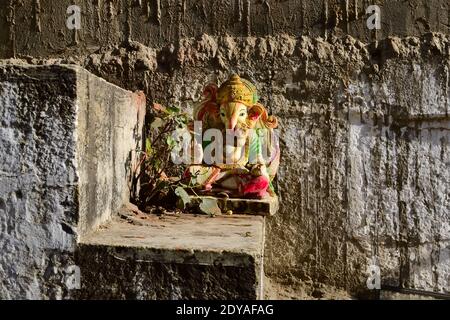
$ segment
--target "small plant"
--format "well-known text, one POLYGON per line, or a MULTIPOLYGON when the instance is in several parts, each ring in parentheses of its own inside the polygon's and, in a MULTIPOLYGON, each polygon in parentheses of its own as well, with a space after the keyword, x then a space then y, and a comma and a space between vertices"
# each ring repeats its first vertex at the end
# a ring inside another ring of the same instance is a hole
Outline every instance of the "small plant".
POLYGON ((136 165, 133 170, 131 189, 132 201, 142 207, 162 202, 164 198, 168 197, 179 186, 182 168, 175 166, 171 163, 171 154, 177 143, 173 137, 172 133, 178 129, 186 129, 190 120, 189 116, 176 107, 164 107, 159 104, 153 104, 152 117, 146 133, 144 150, 138 150, 138 160, 136 165))
MULTIPOLYGON (((139 206, 143 211, 151 211, 150 207, 155 206, 161 206, 170 209, 189 210, 190 197, 188 191, 196 195, 195 189, 201 186, 196 183, 196 174, 192 175, 187 181, 182 179, 184 168, 172 164, 171 159, 172 151, 179 146, 173 135, 176 130, 191 130, 192 122, 189 116, 178 108, 174 107, 167 108, 158 104, 154 104, 150 121, 146 133, 144 150, 138 150, 137 162, 133 170, 132 180, 130 188, 133 202, 139 206)), ((203 199, 200 205, 200 211, 213 217, 221 213, 216 200, 212 199, 203 199)))

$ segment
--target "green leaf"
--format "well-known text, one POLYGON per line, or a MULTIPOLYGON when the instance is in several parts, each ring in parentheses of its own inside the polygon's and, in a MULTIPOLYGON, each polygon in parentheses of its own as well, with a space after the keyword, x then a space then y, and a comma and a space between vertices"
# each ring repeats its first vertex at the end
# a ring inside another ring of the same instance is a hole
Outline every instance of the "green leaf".
POLYGON ((150 155, 151 154, 153 149, 152 150, 151 139, 147 137, 145 141, 145 153, 146 151, 147 155, 150 155))
POLYGON ((182 127, 186 126, 188 122, 189 119, 188 118, 185 114, 182 114, 175 117, 175 122, 182 127))
POLYGON ((180 111, 180 109, 174 106, 170 107, 169 108, 168 106, 167 111, 172 114, 175 113, 179 113, 180 111))
POLYGON ((154 169, 158 171, 161 169, 162 165, 162 163, 160 159, 155 159, 155 160, 153 164, 154 169))
POLYGON ((177 187, 175 190, 175 194, 182 200, 183 204, 183 210, 190 201, 190 197, 189 195, 185 190, 185 189, 181 187, 177 187))
POLYGON ((176 143, 175 139, 170 135, 169 135, 166 140, 166 142, 169 147, 169 148, 173 149, 171 148, 175 147, 176 143))
POLYGON ((217 203, 217 200, 212 198, 204 198, 202 201, 202 202, 199 207, 201 211, 211 216, 221 215, 221 211, 217 203))

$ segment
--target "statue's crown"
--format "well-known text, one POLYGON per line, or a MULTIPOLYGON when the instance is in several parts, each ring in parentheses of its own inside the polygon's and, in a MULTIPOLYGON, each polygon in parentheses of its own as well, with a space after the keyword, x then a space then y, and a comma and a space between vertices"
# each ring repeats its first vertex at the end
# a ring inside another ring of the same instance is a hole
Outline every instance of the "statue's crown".
POLYGON ((244 104, 248 106, 252 106, 258 102, 258 96, 256 88, 252 83, 247 80, 241 78, 237 75, 232 75, 228 80, 221 85, 217 92, 217 103, 222 104, 232 102, 239 102, 244 104))

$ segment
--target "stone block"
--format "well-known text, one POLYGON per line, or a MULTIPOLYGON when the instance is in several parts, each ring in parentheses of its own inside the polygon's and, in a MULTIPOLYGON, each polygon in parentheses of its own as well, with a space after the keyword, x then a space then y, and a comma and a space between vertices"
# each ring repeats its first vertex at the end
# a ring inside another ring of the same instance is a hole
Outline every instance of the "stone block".
POLYGON ((203 215, 196 216, 188 214, 159 216, 142 214, 135 208, 128 206, 121 211, 121 218, 112 221, 82 240, 76 255, 76 260, 82 271, 79 298, 86 299, 257 299, 262 297, 263 252, 264 240, 264 217, 239 215, 210 217, 203 215))
POLYGON ((73 294, 66 285, 74 266, 73 255, 78 242, 86 234, 111 217, 129 197, 127 182, 134 150, 139 144, 145 110, 145 101, 143 97, 110 84, 79 67, 66 65, 45 65, 40 66, 0 64, 0 272, 0 299, 47 299, 70 298, 73 294))

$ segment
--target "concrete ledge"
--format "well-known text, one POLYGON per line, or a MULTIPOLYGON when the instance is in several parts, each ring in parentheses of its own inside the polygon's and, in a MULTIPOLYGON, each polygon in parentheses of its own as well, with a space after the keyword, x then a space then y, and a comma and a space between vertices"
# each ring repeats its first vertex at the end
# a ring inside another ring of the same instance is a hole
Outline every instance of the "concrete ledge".
POLYGON ((214 218, 184 214, 177 216, 162 216, 145 215, 129 209, 122 210, 122 219, 116 219, 96 232, 84 238, 77 251, 76 260, 82 271, 80 298, 129 299, 257 299, 261 297, 262 289, 261 279, 264 232, 264 218, 257 216, 221 216, 214 218))
POLYGON ((221 210, 222 214, 230 210, 235 214, 255 215, 266 216, 271 216, 275 215, 279 208, 279 203, 277 197, 269 197, 265 199, 250 199, 228 198, 221 198, 210 196, 205 196, 190 196, 190 203, 187 205, 192 209, 198 210, 198 212, 202 212, 199 208, 200 204, 202 203, 203 199, 212 199, 217 201, 217 205, 221 210))

